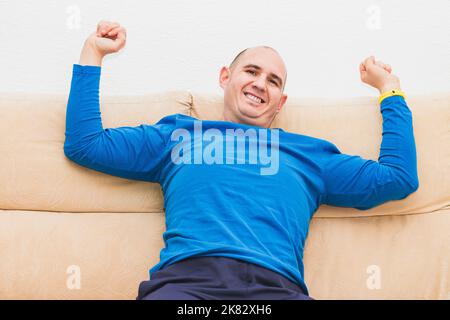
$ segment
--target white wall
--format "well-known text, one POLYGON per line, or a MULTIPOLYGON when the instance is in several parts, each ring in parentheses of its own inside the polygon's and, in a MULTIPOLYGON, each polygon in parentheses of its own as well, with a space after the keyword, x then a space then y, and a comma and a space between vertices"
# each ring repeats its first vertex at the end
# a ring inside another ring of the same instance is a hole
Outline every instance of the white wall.
POLYGON ((218 73, 222 65, 227 65, 238 52, 247 47, 262 44, 274 46, 285 59, 289 76, 285 92, 292 96, 326 96, 330 97, 376 95, 376 90, 360 83, 358 66, 362 59, 371 54, 392 65, 394 72, 401 78, 402 87, 407 94, 424 93, 450 90, 450 0, 393 0, 389 1, 371 0, 326 1, 250 0, 154 0, 150 1, 134 0, 123 1, 53 0, 0 0, 0 92, 16 92, 69 93, 72 64, 77 63, 84 40, 101 19, 118 21, 128 29, 127 46, 123 52, 107 58, 103 64, 101 90, 102 95, 123 94, 139 94, 176 89, 186 89, 199 92, 222 93, 218 83, 218 73))

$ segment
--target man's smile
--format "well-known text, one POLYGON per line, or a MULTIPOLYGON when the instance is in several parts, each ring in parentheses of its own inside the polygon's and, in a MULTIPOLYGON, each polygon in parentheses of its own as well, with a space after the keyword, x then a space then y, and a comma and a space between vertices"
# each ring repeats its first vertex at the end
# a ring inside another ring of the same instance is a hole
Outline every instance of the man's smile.
POLYGON ((244 92, 244 96, 245 96, 247 101, 251 102, 251 104, 256 106, 260 106, 264 104, 265 104, 265 100, 258 96, 252 93, 248 92, 244 92))

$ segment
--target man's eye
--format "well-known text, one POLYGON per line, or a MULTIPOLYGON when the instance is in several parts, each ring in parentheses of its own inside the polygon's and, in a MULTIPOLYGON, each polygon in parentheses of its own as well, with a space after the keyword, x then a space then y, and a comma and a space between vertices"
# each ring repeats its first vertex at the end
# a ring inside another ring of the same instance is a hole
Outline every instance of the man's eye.
POLYGON ((246 72, 251 74, 254 75, 256 74, 256 72, 252 70, 247 70, 246 72))

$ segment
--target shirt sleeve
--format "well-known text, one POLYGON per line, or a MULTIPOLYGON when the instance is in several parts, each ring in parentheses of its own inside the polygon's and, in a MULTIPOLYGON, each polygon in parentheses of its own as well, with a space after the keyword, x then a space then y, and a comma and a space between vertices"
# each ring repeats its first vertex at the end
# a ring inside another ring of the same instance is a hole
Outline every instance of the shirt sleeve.
POLYGON ((366 210, 391 200, 399 200, 406 197, 417 189, 419 185, 417 171, 416 151, 412 123, 412 115, 403 97, 399 96, 393 96, 382 100, 381 109, 383 120, 383 126, 382 141, 378 161, 364 159, 358 156, 342 154, 336 146, 330 143, 326 148, 325 163, 323 167, 324 194, 322 196, 322 203, 335 206, 352 207, 362 210, 366 210))
POLYGON ((153 182, 159 182, 160 171, 169 128, 161 122, 151 126, 145 124, 135 127, 123 126, 125 127, 103 129, 99 101, 99 88, 101 67, 93 66, 82 66, 74 63, 70 93, 68 100, 66 116, 66 126, 64 148, 65 155, 71 160, 82 166, 111 175, 129 179, 153 182))

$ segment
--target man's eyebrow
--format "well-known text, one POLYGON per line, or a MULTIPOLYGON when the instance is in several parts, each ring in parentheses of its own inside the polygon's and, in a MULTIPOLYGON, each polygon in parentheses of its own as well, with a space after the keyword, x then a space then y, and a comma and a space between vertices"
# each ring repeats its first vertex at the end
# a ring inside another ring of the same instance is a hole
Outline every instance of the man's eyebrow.
MULTIPOLYGON (((244 69, 247 68, 253 68, 257 70, 261 70, 262 68, 260 66, 252 64, 248 64, 243 67, 244 69)), ((273 79, 274 78, 279 81, 280 85, 284 84, 283 83, 282 78, 277 75, 273 73, 270 73, 270 75, 273 79)))

